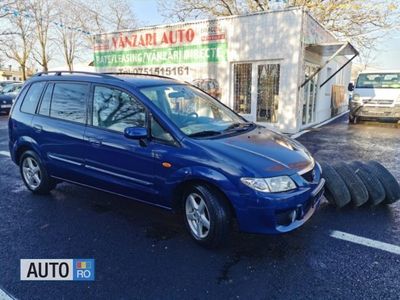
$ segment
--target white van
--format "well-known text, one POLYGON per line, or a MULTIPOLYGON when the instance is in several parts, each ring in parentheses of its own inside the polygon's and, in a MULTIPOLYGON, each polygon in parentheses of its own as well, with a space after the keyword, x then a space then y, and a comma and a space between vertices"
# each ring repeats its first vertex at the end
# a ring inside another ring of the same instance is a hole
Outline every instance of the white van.
POLYGON ((350 106, 349 123, 355 123, 359 120, 367 120, 376 119, 381 120, 400 121, 400 70, 396 71, 385 71, 363 72, 359 74, 355 85, 350 82, 348 89, 354 93, 350 102, 350 106))

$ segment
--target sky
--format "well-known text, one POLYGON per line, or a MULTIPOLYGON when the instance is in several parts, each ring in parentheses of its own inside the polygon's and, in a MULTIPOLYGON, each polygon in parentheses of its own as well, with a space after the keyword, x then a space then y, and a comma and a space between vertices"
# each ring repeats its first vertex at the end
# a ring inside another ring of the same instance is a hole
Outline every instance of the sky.
POLYGON ((380 45, 381 51, 375 52, 376 59, 373 63, 376 65, 386 69, 400 69, 400 33, 392 34, 385 38, 382 42, 381 47, 380 45))
POLYGON ((158 10, 157 0, 130 0, 132 7, 136 17, 141 25, 145 26, 150 25, 155 25, 164 23, 164 19, 160 14, 158 10))
MULTIPOLYGON (((378 50, 371 56, 375 58, 373 64, 380 68, 385 69, 400 69, 400 32, 389 34, 382 40, 378 50)), ((168 23, 160 14, 158 10, 157 4, 157 0, 131 0, 131 4, 140 25, 144 26, 160 24, 164 23, 168 23)), ((172 2, 175 0, 169 0, 172 2)))

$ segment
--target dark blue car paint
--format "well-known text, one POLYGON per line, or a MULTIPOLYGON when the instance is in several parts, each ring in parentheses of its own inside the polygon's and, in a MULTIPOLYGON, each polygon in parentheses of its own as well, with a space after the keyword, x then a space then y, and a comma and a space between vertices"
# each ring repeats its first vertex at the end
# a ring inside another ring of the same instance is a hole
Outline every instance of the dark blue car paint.
POLYGON ((21 149, 31 149, 38 154, 51 176, 64 180, 110 192, 169 209, 175 208, 179 201, 177 193, 185 182, 200 181, 209 183, 219 189, 231 203, 241 231, 261 233, 278 233, 290 231, 300 226, 310 218, 319 204, 323 186, 320 168, 303 147, 290 139, 259 126, 247 131, 218 138, 189 138, 137 89, 146 86, 172 84, 178 84, 176 81, 149 77, 122 80, 118 78, 112 79, 93 76, 70 76, 54 76, 34 77, 28 81, 16 101, 9 122, 9 146, 12 159, 17 164, 21 149), (80 81, 90 84, 110 85, 128 92, 144 104, 148 111, 175 139, 175 143, 167 144, 148 139, 143 146, 143 141, 127 138, 124 134, 98 128, 89 124, 85 125, 21 112, 20 105, 29 85, 34 82, 44 80, 50 82, 80 81), (240 177, 270 177, 288 174, 295 182, 298 189, 281 193, 265 193, 255 191, 241 183, 240 177), (288 225, 281 226, 277 223, 276 214, 281 212, 297 210, 296 219, 288 225), (312 182, 308 182, 298 173, 314 164, 314 178, 312 182), (163 161, 171 164, 171 168, 164 168, 163 161))
POLYGON ((9 112, 13 102, 13 100, 15 97, 7 95, 0 95, 0 113, 7 113, 9 112))

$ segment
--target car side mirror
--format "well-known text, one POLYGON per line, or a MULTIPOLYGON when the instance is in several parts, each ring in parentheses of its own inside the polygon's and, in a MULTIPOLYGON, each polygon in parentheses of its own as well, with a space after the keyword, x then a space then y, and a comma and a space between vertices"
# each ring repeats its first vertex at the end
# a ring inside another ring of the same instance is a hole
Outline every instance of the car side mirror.
POLYGON ((138 140, 142 139, 147 138, 148 134, 147 128, 143 127, 128 127, 124 129, 124 135, 126 138, 138 140))
POLYGON ((348 85, 348 91, 351 91, 349 92, 354 91, 355 86, 354 85, 351 81, 348 85))

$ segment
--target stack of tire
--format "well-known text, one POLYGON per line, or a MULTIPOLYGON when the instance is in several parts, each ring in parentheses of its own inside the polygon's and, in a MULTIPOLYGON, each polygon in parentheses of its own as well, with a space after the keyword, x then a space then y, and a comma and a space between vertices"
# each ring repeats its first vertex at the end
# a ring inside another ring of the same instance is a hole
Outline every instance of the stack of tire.
POLYGON ((373 205, 386 204, 390 204, 394 203, 400 199, 400 186, 395 177, 382 165, 376 161, 360 162, 359 160, 348 163, 341 162, 336 164, 330 165, 326 163, 321 163, 322 171, 322 177, 326 180, 325 189, 325 196, 330 204, 340 208, 350 204, 355 207, 359 207, 366 204, 373 205))

